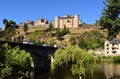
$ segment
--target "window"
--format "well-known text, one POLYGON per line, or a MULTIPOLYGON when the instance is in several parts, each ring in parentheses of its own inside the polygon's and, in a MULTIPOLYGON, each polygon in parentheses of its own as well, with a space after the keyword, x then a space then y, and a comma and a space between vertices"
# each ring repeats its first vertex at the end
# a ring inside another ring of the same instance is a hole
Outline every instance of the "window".
POLYGON ((106 46, 109 46, 109 44, 106 44, 106 46))
POLYGON ((109 48, 105 48, 108 50, 109 50, 109 48))

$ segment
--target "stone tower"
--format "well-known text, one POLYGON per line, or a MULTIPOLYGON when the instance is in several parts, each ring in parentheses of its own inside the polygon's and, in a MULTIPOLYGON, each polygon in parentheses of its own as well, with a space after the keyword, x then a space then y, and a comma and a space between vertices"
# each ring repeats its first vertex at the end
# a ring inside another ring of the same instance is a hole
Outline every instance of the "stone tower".
POLYGON ((56 16, 55 19, 55 28, 58 28, 59 26, 59 16, 56 16))
POLYGON ((74 28, 78 28, 79 24, 79 15, 77 14, 75 15, 74 16, 74 28))

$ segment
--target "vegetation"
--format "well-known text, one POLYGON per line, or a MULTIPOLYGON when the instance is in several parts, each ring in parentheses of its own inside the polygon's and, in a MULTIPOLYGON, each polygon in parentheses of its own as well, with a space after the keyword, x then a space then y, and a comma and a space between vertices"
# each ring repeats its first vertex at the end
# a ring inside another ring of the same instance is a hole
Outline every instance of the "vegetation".
POLYGON ((89 74, 88 73, 92 75, 94 69, 95 63, 95 57, 90 53, 89 53, 85 50, 81 49, 77 46, 69 46, 64 49, 59 49, 55 52, 54 56, 54 60, 51 66, 53 68, 51 69, 56 69, 60 67, 69 66, 70 66, 70 68, 72 72, 74 75, 76 74, 80 75, 78 74, 81 74, 85 76, 85 74, 89 74))
POLYGON ((110 56, 97 56, 96 61, 98 63, 120 63, 120 56, 112 56, 114 57, 110 56))
POLYGON ((54 29, 54 25, 53 27, 52 23, 50 23, 48 29, 48 31, 52 32, 54 29))
POLYGON ((5 27, 4 28, 4 33, 5 35, 4 36, 6 41, 11 41, 12 39, 11 40, 12 37, 15 33, 15 29, 19 27, 17 25, 14 21, 10 20, 8 21, 7 19, 3 19, 3 23, 5 27))
POLYGON ((29 79, 28 76, 29 76, 29 72, 31 69, 31 59, 30 54, 25 52, 25 51, 19 49, 19 47, 12 48, 7 44, 3 44, 5 45, 0 45, 0 78, 3 79, 14 79, 12 78, 17 79, 23 79, 27 78, 29 79))
POLYGON ((55 34, 58 39, 59 39, 63 36, 69 33, 70 32, 68 27, 67 29, 65 25, 63 29, 57 29, 55 34))
POLYGON ((103 42, 103 35, 99 32, 94 30, 90 30, 92 31, 85 33, 81 36, 80 36, 79 40, 78 45, 80 48, 87 49, 87 50, 90 49, 94 49, 98 48, 103 47, 104 43, 103 42), (84 35, 84 36, 83 37, 83 35, 84 35))
POLYGON ((25 23, 24 22, 23 28, 24 32, 28 31, 28 25, 25 23))
POLYGON ((117 56, 113 57, 113 62, 116 63, 120 63, 120 56, 117 56))
POLYGON ((105 6, 104 10, 100 19, 100 23, 99 21, 101 27, 104 29, 106 28, 108 31, 108 35, 107 39, 110 39, 111 40, 116 37, 117 33, 118 34, 120 30, 120 0, 105 0, 104 4, 105 6))

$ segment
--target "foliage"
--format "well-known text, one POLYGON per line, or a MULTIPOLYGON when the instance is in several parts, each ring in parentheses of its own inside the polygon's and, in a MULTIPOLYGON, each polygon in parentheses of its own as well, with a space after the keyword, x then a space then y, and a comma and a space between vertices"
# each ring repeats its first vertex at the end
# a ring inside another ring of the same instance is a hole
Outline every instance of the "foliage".
POLYGON ((70 68, 73 74, 80 74, 84 75, 88 73, 92 75, 94 69, 95 61, 95 57, 90 53, 89 53, 85 50, 81 49, 77 46, 69 46, 64 49, 59 49, 55 52, 54 56, 54 60, 51 66, 53 70, 54 69, 57 69, 55 68, 66 66, 70 66, 70 68))
POLYGON ((22 78, 27 78, 28 74, 29 76, 28 71, 30 71, 31 66, 30 62, 31 64, 31 59, 30 54, 25 52, 24 50, 20 50, 19 47, 12 48, 9 46, 7 45, 9 44, 3 44, 5 45, 0 45, 0 78, 4 79, 8 78, 6 79, 12 79, 12 78, 16 79, 20 78, 24 79, 22 78))
POLYGON ((117 56, 113 57, 113 62, 116 63, 120 63, 120 56, 117 56))
POLYGON ((60 29, 57 29, 56 33, 55 34, 58 40, 59 39, 62 37, 60 29))
POLYGON ((23 28, 24 32, 28 31, 28 25, 25 23, 24 22, 23 28))
POLYGON ((120 30, 120 0, 105 0, 104 4, 105 6, 104 10, 100 19, 100 25, 104 30, 105 28, 108 29, 108 35, 107 39, 110 39, 111 40, 116 37, 117 33, 118 34, 120 30))
POLYGON ((53 25, 51 24, 53 23, 50 23, 48 29, 48 31, 53 31, 54 29, 53 25))
POLYGON ((98 56, 96 59, 97 63, 120 63, 120 56, 106 56, 108 57, 104 56, 100 56, 102 57, 98 56))
POLYGON ((6 41, 11 41, 12 36, 15 34, 15 29, 19 27, 18 26, 14 21, 10 20, 8 21, 7 19, 3 19, 3 23, 5 27, 4 26, 4 30, 5 34, 4 32, 5 35, 4 36, 6 41))
POLYGON ((48 29, 46 30, 50 32, 50 36, 52 36, 52 33, 54 29, 54 25, 53 27, 52 23, 50 23, 48 29))
POLYGON ((96 58, 96 62, 99 63, 112 63, 113 61, 113 57, 107 56, 109 57, 103 56, 97 56, 96 58))
POLYGON ((56 32, 56 37, 59 39, 63 36, 69 33, 70 32, 68 27, 67 29, 65 25, 63 29, 57 29, 56 32))
POLYGON ((80 48, 87 49, 95 49, 100 47, 103 46, 104 42, 103 44, 103 38, 102 40, 103 36, 100 32, 93 30, 92 31, 85 33, 83 37, 82 35, 79 39, 78 45, 80 48))

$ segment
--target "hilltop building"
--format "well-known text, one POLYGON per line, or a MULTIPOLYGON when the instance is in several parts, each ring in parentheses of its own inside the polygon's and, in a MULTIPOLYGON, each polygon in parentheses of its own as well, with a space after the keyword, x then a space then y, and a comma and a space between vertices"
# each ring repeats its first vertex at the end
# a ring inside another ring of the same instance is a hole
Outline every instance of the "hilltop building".
POLYGON ((73 16, 68 15, 63 17, 56 16, 55 19, 55 28, 63 28, 65 26, 68 28, 78 28, 81 23, 82 25, 82 21, 80 20, 79 19, 79 15, 77 14, 73 16))
POLYGON ((120 39, 114 39, 110 41, 110 40, 105 41, 104 48, 105 52, 103 53, 106 55, 120 55, 120 39))
POLYGON ((47 20, 43 18, 40 19, 34 22, 34 26, 38 27, 41 26, 47 26, 48 24, 48 20, 47 20))

